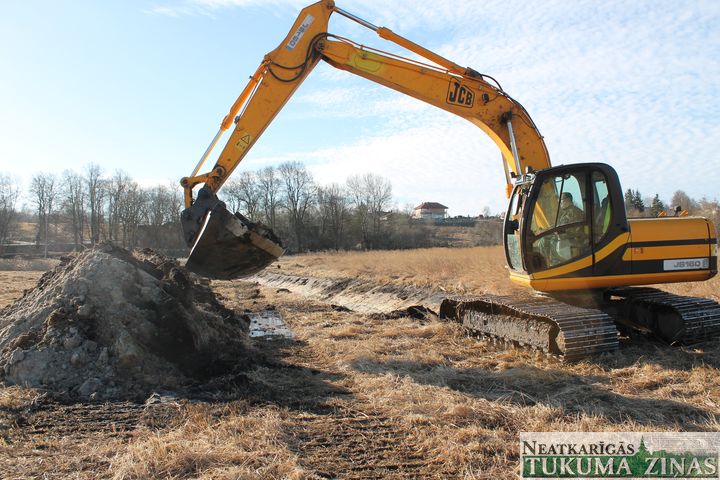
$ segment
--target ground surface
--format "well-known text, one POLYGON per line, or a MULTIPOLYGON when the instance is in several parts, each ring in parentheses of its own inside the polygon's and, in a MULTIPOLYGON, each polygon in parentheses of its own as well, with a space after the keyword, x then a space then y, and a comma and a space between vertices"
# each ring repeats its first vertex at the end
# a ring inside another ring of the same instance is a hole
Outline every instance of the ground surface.
POLYGON ((11 302, 20 297, 25 289, 33 288, 43 272, 31 271, 0 271, 0 308, 11 303, 11 302))
MULTIPOLYGON (((248 374, 218 380, 218 387, 179 396, 164 391, 142 403, 115 402, 62 404, 39 391, 10 387, 0 388, 0 478, 299 478, 516 478, 519 432, 538 430, 720 431, 720 341, 695 349, 669 348, 646 339, 624 340, 620 352, 569 365, 523 351, 506 349, 465 335, 460 326, 432 320, 364 315, 247 282, 212 282, 228 308, 249 312, 278 311, 294 332, 294 339, 256 339, 260 361, 248 374)), ((499 250, 490 248, 450 252, 429 250, 413 252, 289 257, 280 262, 280 272, 363 277, 385 281, 441 286, 453 291, 508 292, 499 250)), ((3 303, 32 286, 41 273, 1 272, 3 303)), ((693 293, 718 286, 708 283, 689 286, 693 293)))

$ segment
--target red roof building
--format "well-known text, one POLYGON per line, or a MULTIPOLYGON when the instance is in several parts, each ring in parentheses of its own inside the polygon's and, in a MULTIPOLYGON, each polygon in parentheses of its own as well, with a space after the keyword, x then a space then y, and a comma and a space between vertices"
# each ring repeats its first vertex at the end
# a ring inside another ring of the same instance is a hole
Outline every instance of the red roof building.
POLYGON ((423 203, 415 207, 413 213, 412 217, 418 219, 444 219, 447 217, 447 213, 448 207, 436 202, 423 202, 423 203))

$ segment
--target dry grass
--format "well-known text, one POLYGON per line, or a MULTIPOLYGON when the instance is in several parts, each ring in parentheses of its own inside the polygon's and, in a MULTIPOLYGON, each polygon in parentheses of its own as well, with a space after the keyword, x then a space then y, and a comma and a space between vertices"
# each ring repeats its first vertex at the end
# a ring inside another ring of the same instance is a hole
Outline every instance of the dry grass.
POLYGON ((34 271, 43 272, 53 268, 59 264, 59 260, 47 258, 48 259, 40 258, 13 258, 11 259, 0 259, 0 271, 34 271))
POLYGON ((11 303, 22 296, 24 290, 33 288, 44 272, 40 271, 0 271, 0 301, 0 309, 11 303))
POLYGON ((417 249, 413 250, 325 253, 306 254, 283 257, 279 262, 280 270, 286 273, 298 275, 310 275, 333 278, 340 277, 360 277, 385 282, 423 286, 439 286, 458 293, 481 291, 497 294, 504 294, 523 291, 509 281, 502 246, 491 247, 417 249))
POLYGON ((24 290, 30 289, 34 287, 42 274, 58 265, 60 261, 52 259, 32 259, 17 258, 13 259, 0 259, 0 310, 22 296, 24 290))
POLYGON ((720 341, 709 345, 704 350, 674 349, 647 341, 624 347, 620 352, 576 364, 568 365, 524 351, 497 347, 485 341, 469 337, 455 324, 425 323, 407 318, 389 321, 336 313, 329 322, 327 312, 285 312, 297 333, 313 352, 318 364, 343 375, 343 384, 372 411, 379 411, 403 425, 406 437, 412 439, 429 460, 457 466, 457 476, 463 478, 512 478, 518 455, 518 435, 520 431, 720 431, 720 341))
POLYGON ((79 439, 68 432, 67 436, 41 439, 30 445, 7 444, 0 447, 0 458, 2 462, 0 469, 1 478, 9 480, 42 479, 56 479, 60 480, 69 479, 78 480, 102 478, 107 478, 107 459, 111 457, 117 449, 122 448, 122 442, 105 434, 99 434, 79 439))
POLYGON ((279 478, 295 479, 306 478, 307 474, 297 464, 297 456, 290 452, 283 441, 283 412, 276 408, 270 407, 253 409, 243 402, 214 407, 205 405, 188 405, 183 413, 185 419, 179 427, 167 431, 137 430, 126 448, 112 459, 110 469, 115 480, 158 478, 238 479, 279 478))
MULTIPOLYGON (((33 242, 36 236, 38 228, 38 224, 35 222, 17 222, 15 225, 15 234, 13 235, 15 239, 24 241, 33 242)), ((52 237, 56 239, 59 242, 73 242, 73 233, 72 226, 66 223, 50 224, 50 230, 52 237)))
MULTIPOLYGON (((297 327, 319 355, 356 380, 354 389, 373 401, 373 406, 403 420, 411 434, 430 453, 459 465, 461 476, 476 478, 506 477, 517 456, 517 434, 521 431, 585 431, 720 430, 720 341, 699 349, 673 349, 644 340, 625 346, 620 352, 573 365, 565 365, 524 352, 495 347, 468 337, 454 325, 436 324, 424 325, 413 320, 381 321, 351 325, 339 325, 318 330, 312 316, 292 316, 302 321, 297 327)), ((480 247, 464 249, 435 249, 388 252, 358 252, 298 255, 281 260, 281 270, 289 274, 371 278, 384 282, 438 286, 459 292, 480 291, 492 293, 525 292, 508 281, 502 247, 480 247)), ((659 286, 670 291, 718 299, 719 278, 707 282, 659 286)))
POLYGON ((0 409, 16 409, 24 407, 26 405, 31 404, 43 396, 42 392, 31 389, 12 386, 0 389, 0 409))

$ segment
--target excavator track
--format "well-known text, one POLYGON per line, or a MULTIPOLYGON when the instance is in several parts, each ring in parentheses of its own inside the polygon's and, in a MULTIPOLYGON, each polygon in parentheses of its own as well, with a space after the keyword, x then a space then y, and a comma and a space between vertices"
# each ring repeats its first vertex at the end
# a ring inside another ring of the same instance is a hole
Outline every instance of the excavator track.
POLYGON ((611 316, 600 310, 570 305, 548 298, 534 298, 519 302, 512 297, 484 295, 482 296, 455 296, 444 299, 440 307, 440 317, 450 319, 461 323, 471 332, 519 344, 560 358, 565 361, 576 361, 599 353, 615 351, 619 348, 618 332, 611 316))
POLYGON ((720 304, 710 299, 677 295, 653 288, 635 287, 624 287, 609 289, 605 294, 606 303, 617 311, 616 320, 620 323, 641 331, 651 333, 670 344, 693 345, 720 336, 720 304))

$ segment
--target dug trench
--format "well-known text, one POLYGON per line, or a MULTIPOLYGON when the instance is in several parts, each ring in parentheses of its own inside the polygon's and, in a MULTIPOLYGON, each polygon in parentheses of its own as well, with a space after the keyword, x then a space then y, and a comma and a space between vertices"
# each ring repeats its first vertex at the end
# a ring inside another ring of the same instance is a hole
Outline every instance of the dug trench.
MULTIPOLYGON (((108 396, 109 380, 101 376, 100 395, 82 397, 76 387, 5 385, 0 391, 0 477, 97 478, 516 478, 518 432, 546 430, 717 430, 719 384, 720 344, 709 345, 704 350, 666 349, 651 343, 634 343, 615 355, 606 355, 569 366, 522 350, 508 350, 467 336, 460 325, 400 312, 411 306, 424 304, 402 289, 380 288, 377 294, 398 296, 382 311, 357 312, 333 299, 295 294, 289 286, 263 285, 255 281, 213 282, 207 292, 240 322, 229 332, 243 341, 211 337, 209 358, 201 356, 196 366, 220 356, 222 369, 190 368, 153 350, 155 342, 137 344, 161 360, 143 364, 177 376, 153 387, 156 377, 115 371, 115 381, 134 394, 108 396), (283 320, 287 328, 276 328, 251 338, 250 320, 262 317, 283 320)), ((35 344, 43 347, 47 332, 22 345, 27 356, 35 344)), ((113 344, 98 340, 98 350, 108 346, 108 365, 117 360, 113 344)), ((195 308, 222 316, 206 297, 195 308)), ((162 284, 177 265, 150 276, 162 284)), ((66 312, 75 325, 83 317, 66 312)), ((186 275, 193 288, 205 288, 186 275)), ((143 271, 144 260, 132 268, 143 271)), ((36 299, 37 291, 25 295, 36 299)))

